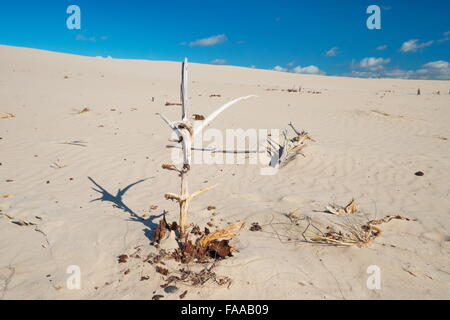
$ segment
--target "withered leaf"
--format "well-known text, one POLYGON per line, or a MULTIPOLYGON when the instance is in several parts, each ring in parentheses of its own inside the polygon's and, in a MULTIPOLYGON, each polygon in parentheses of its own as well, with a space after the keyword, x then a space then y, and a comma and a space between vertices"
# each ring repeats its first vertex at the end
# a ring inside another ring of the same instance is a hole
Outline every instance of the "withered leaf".
POLYGON ((224 258, 228 256, 231 256, 232 249, 229 245, 229 241, 228 240, 224 240, 218 241, 216 240, 209 243, 208 248, 209 253, 213 258, 217 255, 222 258, 224 258))
POLYGON ((129 255, 123 254, 118 257, 118 262, 121 263, 125 263, 127 262, 129 257, 127 256, 129 255))
POLYGON ((165 275, 165 276, 169 274, 169 273, 168 269, 158 266, 156 266, 156 272, 161 273, 159 274, 165 275))

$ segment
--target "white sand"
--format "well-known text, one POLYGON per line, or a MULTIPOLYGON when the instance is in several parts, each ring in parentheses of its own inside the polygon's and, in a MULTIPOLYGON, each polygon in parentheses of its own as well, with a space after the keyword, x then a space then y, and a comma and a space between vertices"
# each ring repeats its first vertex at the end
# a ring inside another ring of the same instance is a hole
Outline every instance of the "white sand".
MULTIPOLYGON (((217 128, 284 128, 290 120, 317 140, 305 149, 306 158, 300 157, 273 176, 262 176, 257 165, 194 165, 190 178, 191 190, 218 183, 219 187, 192 202, 189 220, 204 226, 211 216, 206 207, 213 204, 219 210, 215 221, 247 221, 247 226, 232 243, 238 250, 234 257, 220 262, 216 272, 234 279, 229 289, 209 283, 200 289, 180 285, 180 293, 188 289, 187 299, 349 299, 450 298, 450 140, 450 112, 450 81, 377 80, 299 75, 234 67, 189 64, 190 112, 207 115, 219 105, 236 97, 255 93, 259 97, 241 102, 225 112, 211 125, 217 128), (385 232, 367 248, 339 248, 306 243, 281 243, 267 224, 271 221, 288 222, 283 214, 299 207, 301 216, 326 221, 331 215, 321 212, 330 201, 345 205, 353 196, 371 218, 400 213, 417 221, 394 221, 381 227, 385 232), (381 271, 381 290, 369 290, 366 285, 369 265, 378 265, 381 271), (295 85, 303 87, 303 94, 265 90, 269 88, 288 89, 295 85), (248 227, 252 221, 264 225, 263 232, 249 232, 248 227), (370 111, 377 110, 394 116, 389 117, 370 111), (419 170, 426 174, 422 177, 413 175, 419 170), (218 98, 210 98, 209 94, 221 94, 218 98), (322 94, 307 94, 315 89, 322 94), (419 87, 423 95, 415 95, 419 87)), ((179 119, 179 107, 164 107, 165 102, 179 102, 180 63, 171 62, 133 61, 82 57, 0 45, 0 112, 14 113, 17 117, 0 120, 0 210, 11 217, 37 223, 37 227, 15 225, 4 215, 0 216, 0 299, 150 299, 155 291, 161 293, 162 278, 149 263, 144 266, 136 258, 123 265, 117 262, 117 255, 133 252, 139 244, 145 253, 155 249, 149 246, 150 226, 160 219, 149 219, 147 225, 130 220, 130 215, 110 202, 90 201, 99 197, 89 176, 115 196, 118 189, 148 177, 123 195, 123 202, 137 214, 144 215, 152 204, 159 207, 153 214, 168 210, 168 221, 177 220, 177 204, 164 200, 164 193, 180 191, 176 174, 161 170, 161 164, 170 162, 170 152, 165 147, 170 131, 154 113, 162 112, 172 119, 179 119), (69 290, 66 286, 68 265, 79 265, 82 275, 81 290, 69 290), (85 147, 61 143, 75 140, 86 141, 85 147), (50 167, 57 160, 68 167, 57 169, 50 167), (73 112, 86 107, 93 112, 78 115, 73 112), (150 276, 148 281, 140 281, 141 276, 150 276), (122 274, 129 267, 130 274, 122 274)), ((169 299, 179 297, 162 293, 169 299)))

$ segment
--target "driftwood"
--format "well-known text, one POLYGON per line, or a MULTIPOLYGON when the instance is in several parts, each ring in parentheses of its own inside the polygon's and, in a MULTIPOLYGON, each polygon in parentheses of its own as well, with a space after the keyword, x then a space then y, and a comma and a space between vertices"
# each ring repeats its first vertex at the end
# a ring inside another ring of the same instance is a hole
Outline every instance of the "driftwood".
MULTIPOLYGON (((243 100, 255 96, 253 95, 238 98, 227 103, 221 106, 203 120, 201 124, 194 130, 193 125, 189 119, 188 96, 188 83, 187 58, 182 64, 180 95, 181 97, 181 121, 171 121, 161 114, 157 114, 176 134, 179 140, 171 141, 179 144, 176 146, 182 148, 183 160, 183 165, 181 169, 173 165, 163 165, 163 169, 179 172, 181 186, 181 190, 180 194, 166 193, 165 199, 179 202, 180 211, 179 216, 179 225, 180 237, 183 238, 186 234, 187 218, 190 201, 196 197, 214 188, 215 186, 205 188, 191 194, 188 192, 188 175, 191 169, 191 152, 196 149, 192 144, 195 135, 200 133, 205 127, 221 113, 234 104, 243 100)), ((211 150, 202 150, 205 151, 213 151, 211 150)))

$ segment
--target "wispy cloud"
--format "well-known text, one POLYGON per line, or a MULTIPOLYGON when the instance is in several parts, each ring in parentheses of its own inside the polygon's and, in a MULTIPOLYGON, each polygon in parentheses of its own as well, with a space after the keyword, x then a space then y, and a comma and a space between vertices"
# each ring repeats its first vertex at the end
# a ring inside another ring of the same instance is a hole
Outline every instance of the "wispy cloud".
POLYGON ((226 36, 223 34, 219 34, 221 35, 216 35, 206 38, 200 39, 190 42, 189 41, 189 46, 193 47, 196 46, 214 46, 222 43, 228 40, 226 36))
POLYGON ((96 37, 95 36, 91 37, 87 37, 83 35, 79 34, 78 34, 75 39, 78 41, 89 41, 94 42, 96 41, 96 37))
POLYGON ((426 42, 420 43, 419 40, 415 39, 411 39, 413 40, 409 40, 403 43, 400 49, 400 51, 406 53, 411 52, 415 52, 420 49, 423 48, 430 46, 435 42, 432 40, 426 42))
MULTIPOLYGON (((80 34, 78 34, 75 39, 78 41, 88 41, 93 42, 97 41, 97 37, 95 36, 88 37, 84 35, 80 34)), ((106 36, 102 36, 98 39, 103 41, 108 39, 110 37, 106 36)))
POLYGON ((436 41, 441 42, 445 42, 450 40, 450 31, 445 32, 443 34, 444 38, 439 39, 436 41))
POLYGON ((212 64, 219 65, 223 65, 227 64, 227 60, 223 59, 213 59, 215 60, 211 61, 212 64))
POLYGON ((294 66, 295 62, 295 60, 294 60, 290 61, 290 62, 285 65, 289 67, 290 67, 294 66))
POLYGON ((326 50, 325 56, 332 57, 336 56, 338 53, 338 47, 334 47, 332 48, 327 51, 326 50))
POLYGON ((377 47, 376 50, 382 51, 388 48, 388 46, 386 45, 381 45, 377 47))

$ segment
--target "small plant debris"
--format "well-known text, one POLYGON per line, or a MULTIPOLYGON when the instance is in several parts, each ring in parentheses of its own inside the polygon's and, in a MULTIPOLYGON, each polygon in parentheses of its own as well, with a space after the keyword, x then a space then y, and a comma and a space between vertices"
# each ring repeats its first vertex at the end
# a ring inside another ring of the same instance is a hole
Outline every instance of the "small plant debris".
POLYGON ((0 118, 3 119, 12 118, 16 117, 16 115, 12 113, 10 113, 0 112, 0 118))
POLYGON ((49 166, 52 168, 57 169, 61 169, 67 167, 67 165, 62 164, 58 158, 54 163, 49 166))
POLYGON ((203 115, 197 114, 193 114, 193 116, 192 116, 194 120, 198 121, 202 121, 206 119, 205 118, 203 115))
POLYGON ((156 266, 156 272, 157 272, 163 275, 167 276, 169 274, 169 270, 165 268, 158 266, 156 266))
POLYGON ((185 290, 179 297, 180 299, 184 299, 185 297, 188 292, 188 290, 185 290))
POLYGON ((327 212, 337 215, 344 214, 353 214, 358 212, 358 206, 355 200, 353 199, 352 199, 349 204, 348 204, 344 207, 339 206, 334 204, 330 204, 330 205, 326 207, 327 212))
POLYGON ((421 171, 419 171, 414 174, 417 176, 421 176, 419 177, 424 176, 424 173, 421 171))
POLYGON ((175 103, 167 102, 166 101, 165 106, 180 106, 183 104, 179 103, 175 103))
POLYGON ((145 281, 150 279, 150 277, 148 276, 142 276, 140 279, 140 281, 145 281))
POLYGON ((219 94, 212 94, 208 97, 212 98, 210 97, 221 97, 221 95, 219 94))
POLYGON ((207 209, 209 211, 216 210, 216 207, 214 206, 208 206, 207 209))
POLYGON ((224 228, 211 233, 207 227, 204 233, 200 233, 197 227, 194 232, 201 236, 193 242, 186 237, 180 248, 176 249, 172 254, 172 258, 182 263, 188 263, 192 261, 196 261, 202 263, 212 260, 217 260, 232 256, 233 249, 229 244, 229 240, 223 238, 231 238, 237 234, 233 230, 243 227, 244 222, 239 222, 224 228))
POLYGON ((92 110, 86 107, 81 110, 77 112, 79 113, 77 114, 82 114, 91 112, 92 110))
POLYGON ((157 295, 159 294, 155 295, 152 297, 152 300, 159 300, 165 296, 161 295, 157 295))
POLYGON ((129 257, 127 256, 129 255, 123 254, 118 257, 118 262, 121 263, 125 263, 127 262, 129 257))
POLYGON ((293 222, 299 219, 299 215, 298 214, 299 208, 298 208, 294 210, 286 214, 286 215, 291 221, 292 222, 293 222))
POLYGON ((253 222, 250 228, 250 231, 256 232, 258 231, 262 231, 262 227, 260 226, 258 222, 254 222, 254 224, 253 222))

